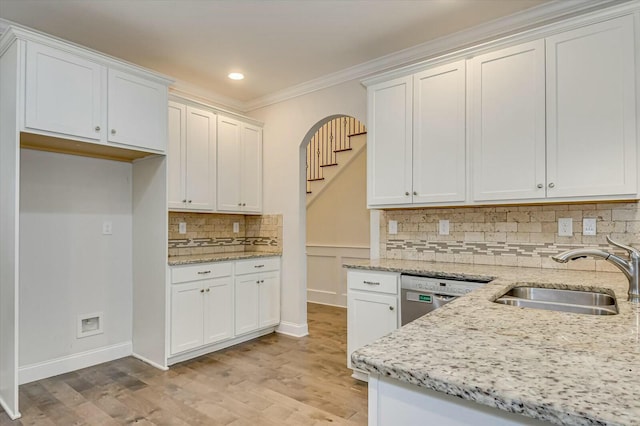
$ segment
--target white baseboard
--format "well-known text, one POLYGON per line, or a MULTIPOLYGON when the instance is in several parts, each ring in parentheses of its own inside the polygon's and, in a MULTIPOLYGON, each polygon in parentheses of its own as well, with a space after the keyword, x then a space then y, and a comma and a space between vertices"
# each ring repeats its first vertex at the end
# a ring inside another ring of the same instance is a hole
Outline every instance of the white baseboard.
POLYGON ((164 366, 152 361, 145 357, 135 353, 132 353, 132 356, 137 359, 143 362, 163 371, 167 371, 170 369, 166 366, 164 366))
POLYGON ((22 415, 19 411, 14 412, 8 405, 5 400, 1 397, 0 398, 0 406, 6 413, 11 420, 15 420, 19 419, 22 415))
POLYGON ((277 333, 299 338, 309 335, 307 323, 301 324, 297 324, 283 321, 282 320, 276 330, 277 333))
POLYGON ((126 342, 70 355, 34 364, 19 367, 19 383, 24 384, 65 373, 88 367, 121 358, 132 355, 132 342, 126 342))

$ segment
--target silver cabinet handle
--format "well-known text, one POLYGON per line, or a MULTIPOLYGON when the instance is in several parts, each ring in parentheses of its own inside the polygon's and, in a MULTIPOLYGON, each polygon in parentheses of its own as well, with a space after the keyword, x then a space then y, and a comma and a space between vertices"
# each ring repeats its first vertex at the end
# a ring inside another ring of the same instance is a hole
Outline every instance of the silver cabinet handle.
POLYGON ((196 272, 200 275, 203 275, 208 274, 212 272, 211 270, 206 270, 208 271, 202 271, 196 272))
POLYGON ((555 186, 556 185, 552 182, 548 184, 549 188, 554 188, 555 186))
POLYGON ((254 268, 262 268, 266 265, 262 264, 260 265, 255 265, 254 268))
POLYGON ((389 310, 392 311, 394 310, 394 307, 393 306, 389 306, 389 310))
POLYGON ((373 285, 380 285, 380 282, 376 282, 364 280, 364 284, 373 285))
POLYGON ((114 135, 116 134, 116 130, 115 129, 111 129, 111 134, 114 135))
POLYGON ((99 132, 101 130, 100 126, 96 126, 95 129, 96 132, 99 132))
POLYGON ((537 186, 537 188, 541 189, 541 187, 542 189, 544 185, 541 183, 540 182, 537 186))

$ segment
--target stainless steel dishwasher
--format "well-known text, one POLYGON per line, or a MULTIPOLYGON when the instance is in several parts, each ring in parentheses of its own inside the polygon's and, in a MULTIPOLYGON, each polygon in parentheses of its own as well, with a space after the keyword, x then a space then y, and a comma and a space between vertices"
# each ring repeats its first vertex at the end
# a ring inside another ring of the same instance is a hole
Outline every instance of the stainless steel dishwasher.
POLYGON ((482 281, 466 281, 434 278, 430 277, 402 274, 401 277, 401 325, 404 325, 426 314, 487 283, 490 279, 482 281))

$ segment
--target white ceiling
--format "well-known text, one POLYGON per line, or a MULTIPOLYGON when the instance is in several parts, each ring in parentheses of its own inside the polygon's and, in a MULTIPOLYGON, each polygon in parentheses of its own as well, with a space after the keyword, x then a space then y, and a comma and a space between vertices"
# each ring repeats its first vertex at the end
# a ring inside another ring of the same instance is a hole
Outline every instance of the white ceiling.
POLYGON ((192 85, 237 101, 246 102, 258 99, 296 85, 468 28, 545 3, 550 0, 198 0, 0 0, 0 17, 71 41, 160 72, 192 85), (246 73, 246 79, 237 83, 225 77, 231 70, 246 73))

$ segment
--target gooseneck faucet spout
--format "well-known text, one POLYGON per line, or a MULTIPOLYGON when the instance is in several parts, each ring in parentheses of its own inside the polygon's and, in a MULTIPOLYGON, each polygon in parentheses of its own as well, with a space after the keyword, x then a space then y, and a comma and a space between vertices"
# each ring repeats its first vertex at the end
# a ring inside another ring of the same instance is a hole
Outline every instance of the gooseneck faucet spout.
POLYGON ((625 274, 629 282, 628 297, 629 302, 640 303, 640 251, 634 248, 614 241, 607 236, 607 241, 612 245, 627 251, 628 259, 599 249, 591 248, 577 249, 569 250, 552 257, 553 260, 560 263, 567 263, 568 261, 590 256, 603 259, 610 262, 625 274))

